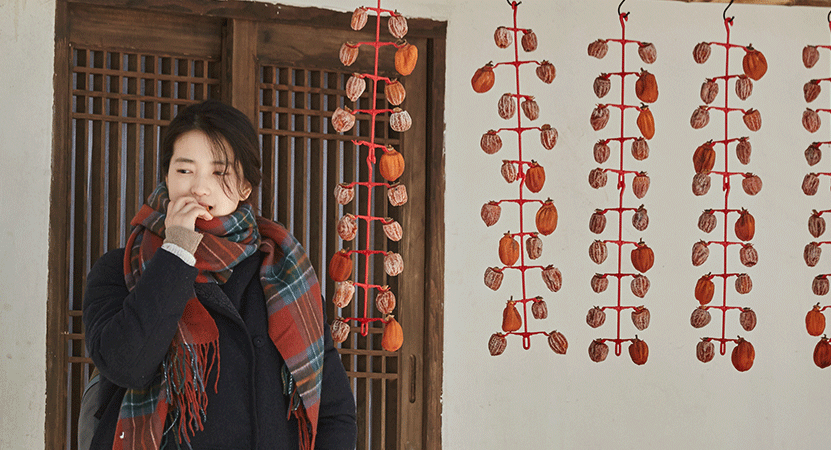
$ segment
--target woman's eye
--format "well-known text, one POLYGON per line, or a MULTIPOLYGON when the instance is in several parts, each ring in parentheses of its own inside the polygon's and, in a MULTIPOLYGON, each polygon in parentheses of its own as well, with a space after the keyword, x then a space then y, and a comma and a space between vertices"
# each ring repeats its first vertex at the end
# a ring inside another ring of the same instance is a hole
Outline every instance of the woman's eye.
POLYGON ((185 174, 190 173, 190 171, 186 169, 179 169, 178 168, 177 173, 185 174))
POLYGON ((215 175, 220 176, 225 176, 226 174, 226 172, 222 171, 218 171, 214 172, 215 175))

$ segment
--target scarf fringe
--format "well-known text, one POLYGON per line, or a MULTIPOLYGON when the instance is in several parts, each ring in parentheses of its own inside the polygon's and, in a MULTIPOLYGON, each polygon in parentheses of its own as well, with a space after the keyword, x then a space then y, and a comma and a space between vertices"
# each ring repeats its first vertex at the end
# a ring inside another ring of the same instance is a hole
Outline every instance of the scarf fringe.
POLYGON ((314 445, 314 438, 313 427, 306 411, 303 405, 302 399, 292 376, 284 365, 282 371, 284 387, 284 394, 289 396, 288 420, 293 414, 298 421, 299 445, 299 450, 312 450, 314 445))
POLYGON ((312 450, 314 445, 314 437, 312 431, 312 425, 304 407, 301 405, 292 411, 297 419, 298 423, 299 441, 298 439, 299 446, 299 450, 312 450))
POLYGON ((218 339, 207 343, 197 344, 178 342, 175 352, 170 352, 163 366, 165 377, 168 381, 167 386, 167 402, 172 405, 175 412, 174 424, 178 423, 179 442, 190 442, 190 436, 196 432, 204 429, 203 421, 205 421, 208 398, 206 383, 214 367, 217 366, 217 374, 214 386, 214 393, 218 389, 219 368, 218 339))

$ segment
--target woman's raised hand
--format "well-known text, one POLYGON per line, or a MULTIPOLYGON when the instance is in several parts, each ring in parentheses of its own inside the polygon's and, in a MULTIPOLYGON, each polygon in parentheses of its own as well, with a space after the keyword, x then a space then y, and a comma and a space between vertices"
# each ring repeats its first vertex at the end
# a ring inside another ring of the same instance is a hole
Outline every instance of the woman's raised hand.
POLYGON ((168 228, 175 226, 179 226, 187 229, 193 231, 195 230, 195 222, 198 217, 204 220, 210 220, 214 217, 209 213, 207 208, 203 206, 193 197, 182 197, 170 202, 167 209, 167 213, 165 221, 165 227, 168 228))

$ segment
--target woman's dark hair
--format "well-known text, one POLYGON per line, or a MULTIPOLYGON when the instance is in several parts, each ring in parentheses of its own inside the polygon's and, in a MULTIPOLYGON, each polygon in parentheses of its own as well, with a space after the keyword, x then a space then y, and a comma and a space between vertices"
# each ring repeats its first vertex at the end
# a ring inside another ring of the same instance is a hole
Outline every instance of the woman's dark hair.
POLYGON ((229 162, 228 151, 225 147, 226 142, 230 147, 240 180, 245 179, 253 188, 258 187, 262 178, 259 139, 256 131, 248 118, 240 110, 216 100, 208 100, 201 103, 191 105, 181 110, 170 123, 165 131, 161 149, 163 178, 167 174, 174 150, 174 145, 180 136, 188 132, 196 130, 203 132, 212 144, 212 151, 217 160, 229 162))

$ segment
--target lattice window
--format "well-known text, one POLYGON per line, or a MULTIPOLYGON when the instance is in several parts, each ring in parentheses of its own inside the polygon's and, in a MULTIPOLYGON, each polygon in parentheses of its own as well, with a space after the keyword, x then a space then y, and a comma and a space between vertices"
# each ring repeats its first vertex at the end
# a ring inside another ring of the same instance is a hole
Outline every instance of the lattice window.
POLYGON ((91 361, 85 354, 82 316, 83 291, 87 274, 95 261, 108 250, 123 247, 130 232, 130 221, 146 198, 159 182, 159 141, 164 128, 183 106, 218 96, 219 82, 217 62, 209 59, 187 58, 157 54, 125 52, 76 47, 71 50, 71 94, 72 170, 71 191, 66 193, 68 199, 74 199, 70 222, 70 271, 68 318, 65 331, 69 367, 67 401, 68 419, 67 428, 73 448, 78 437, 75 422, 78 415, 80 399, 91 370, 91 361))
MULTIPOLYGON (((359 115, 355 127, 347 134, 336 134, 328 118, 337 107, 345 105, 344 86, 349 73, 267 65, 260 65, 258 80, 258 116, 263 153, 264 182, 260 199, 264 215, 273 217, 287 225, 309 251, 312 261, 325 285, 324 296, 330 300, 335 284, 327 277, 326 270, 329 256, 345 245, 352 248, 365 247, 359 240, 343 243, 334 231, 335 223, 344 213, 384 216, 394 213, 384 196, 374 196, 373 211, 366 212, 366 192, 356 188, 356 199, 345 206, 338 205, 331 193, 338 182, 366 178, 365 154, 361 156, 351 139, 368 139, 370 120, 368 115, 359 115)), ((399 374, 399 356, 383 350, 380 345, 382 325, 372 327, 365 337, 354 331, 339 349, 358 404, 359 444, 362 448, 395 448, 396 440, 399 374)), ((400 147, 399 135, 387 126, 378 126, 376 130, 376 143, 400 147)), ((381 232, 372 238, 369 247, 397 251, 398 243, 391 242, 381 232)), ((387 277, 380 263, 370 265, 371 278, 387 284, 396 282, 395 277, 387 277)), ((363 303, 354 301, 342 313, 355 317, 363 315, 357 310, 363 303)), ((371 93, 365 93, 359 101, 359 108, 370 109, 371 93)), ((327 317, 333 318, 337 311, 331 301, 327 301, 327 317)), ((363 279, 363 264, 356 264, 356 279, 363 279)), ((387 107, 381 87, 378 97, 379 108, 387 107)))

